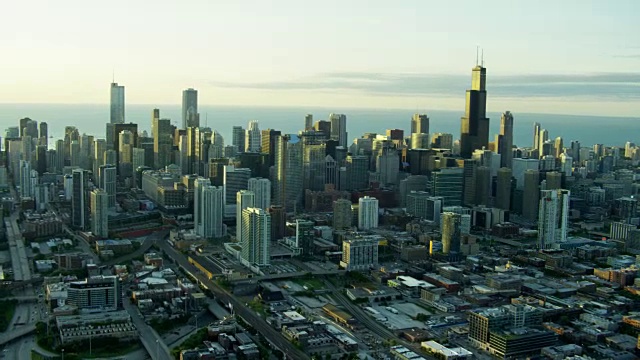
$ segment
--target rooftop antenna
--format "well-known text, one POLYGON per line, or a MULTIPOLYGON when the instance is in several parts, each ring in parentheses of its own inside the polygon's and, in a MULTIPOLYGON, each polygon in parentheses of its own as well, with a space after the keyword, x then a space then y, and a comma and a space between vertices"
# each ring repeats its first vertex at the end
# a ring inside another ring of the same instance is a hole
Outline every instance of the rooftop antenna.
POLYGON ((484 67, 484 57, 483 52, 484 52, 482 48, 481 59, 481 66, 484 67))
POLYGON ((476 66, 480 65, 479 64, 478 58, 479 46, 477 46, 476 49, 476 66))
POLYGON ((208 113, 205 113, 205 127, 208 127, 208 113))
POLYGON ((112 83, 115 83, 115 71, 113 67, 112 70, 112 83))

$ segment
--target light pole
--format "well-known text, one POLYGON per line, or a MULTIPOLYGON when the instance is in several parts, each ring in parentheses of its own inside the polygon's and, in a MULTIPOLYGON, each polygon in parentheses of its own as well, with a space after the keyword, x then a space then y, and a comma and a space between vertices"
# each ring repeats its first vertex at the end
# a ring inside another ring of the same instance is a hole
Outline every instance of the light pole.
POLYGON ((159 360, 159 341, 160 340, 156 339, 156 356, 159 360))
POLYGON ((92 327, 91 325, 87 328, 89 328, 89 344, 90 356, 92 356, 92 327))
POLYGON ((62 350, 62 360, 64 360, 64 347, 62 350))

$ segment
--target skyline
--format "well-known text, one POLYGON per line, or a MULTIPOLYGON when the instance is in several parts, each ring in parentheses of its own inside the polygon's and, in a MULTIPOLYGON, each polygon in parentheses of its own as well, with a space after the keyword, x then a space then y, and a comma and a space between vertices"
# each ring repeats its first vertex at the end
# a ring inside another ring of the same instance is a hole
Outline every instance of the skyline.
POLYGON ((475 63, 477 45, 484 50, 490 111, 632 116, 638 113, 640 74, 635 68, 640 55, 640 46, 627 42, 628 35, 639 30, 633 15, 640 11, 640 3, 619 0, 615 7, 593 1, 539 2, 534 4, 493 1, 486 5, 463 0, 458 4, 425 3, 416 1, 390 5, 380 1, 329 2, 309 5, 283 0, 272 6, 252 1, 250 13, 245 5, 197 1, 182 4, 174 2, 134 3, 115 1, 97 7, 75 0, 53 6, 42 0, 9 4, 8 14, 29 13, 31 26, 24 29, 22 16, 8 16, 0 27, 5 28, 0 40, 9 56, 3 60, 7 72, 0 81, 0 97, 4 103, 67 103, 97 104, 108 103, 108 86, 115 72, 115 81, 127 87, 127 104, 179 104, 181 91, 190 87, 199 90, 201 105, 303 106, 455 110, 464 107, 460 96, 469 87, 468 73, 475 63), (34 5, 43 11, 30 14, 34 5), (141 19, 154 22, 143 27, 141 19))

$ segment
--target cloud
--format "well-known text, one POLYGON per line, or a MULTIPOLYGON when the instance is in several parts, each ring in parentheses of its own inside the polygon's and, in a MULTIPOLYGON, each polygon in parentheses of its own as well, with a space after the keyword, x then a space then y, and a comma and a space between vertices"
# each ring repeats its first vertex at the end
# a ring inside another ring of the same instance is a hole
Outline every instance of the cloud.
MULTIPOLYGON (((457 75, 410 73, 343 72, 333 72, 291 80, 264 82, 216 82, 212 84, 217 87, 268 90, 318 91, 329 92, 349 91, 381 96, 461 96, 470 86, 470 75, 457 75)), ((535 97, 565 98, 569 97, 604 98, 611 100, 619 100, 640 99, 640 73, 603 73, 581 74, 539 74, 499 75, 493 76, 489 73, 487 77, 487 90, 491 96, 510 98, 535 97)))

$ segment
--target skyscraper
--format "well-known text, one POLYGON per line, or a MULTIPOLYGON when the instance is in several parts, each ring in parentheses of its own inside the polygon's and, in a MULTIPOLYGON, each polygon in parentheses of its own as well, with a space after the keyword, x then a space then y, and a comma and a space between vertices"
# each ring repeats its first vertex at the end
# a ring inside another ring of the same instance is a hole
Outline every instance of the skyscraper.
POLYGON ((242 235, 241 239, 242 249, 241 255, 243 260, 249 264, 260 266, 265 266, 270 264, 271 221, 271 215, 264 210, 257 208, 249 207, 241 211, 241 231, 242 235))
POLYGON ((313 116, 312 114, 309 114, 305 115, 305 122, 304 129, 305 131, 314 129, 313 128, 313 116))
POLYGON ((20 180, 20 198, 32 197, 31 178, 31 165, 29 161, 24 160, 20 160, 20 166, 19 170, 20 180))
POLYGON ((505 210, 510 210, 511 202, 512 176, 512 172, 510 168, 506 167, 503 167, 498 170, 497 178, 496 193, 496 207, 505 210))
POLYGON ((564 148, 563 141, 562 137, 557 137, 554 142, 554 146, 555 154, 556 159, 559 159, 561 154, 565 153, 564 152, 564 148))
POLYGON ((249 152, 260 152, 261 144, 261 134, 257 120, 253 120, 249 122, 248 130, 246 130, 245 143, 244 151, 249 152))
POLYGON ((211 185, 210 180, 202 177, 199 177, 194 180, 194 229, 197 234, 204 237, 204 209, 206 205, 203 202, 203 194, 204 188, 211 185))
POLYGON ((91 228, 92 232, 96 237, 103 238, 108 238, 108 216, 107 212, 108 204, 108 194, 104 190, 96 189, 91 192, 91 228))
POLYGON ((280 136, 276 138, 275 173, 273 188, 274 192, 273 197, 274 204, 283 206, 288 213, 294 211, 302 204, 303 186, 303 172, 301 171, 303 164, 303 155, 302 142, 298 136, 294 134, 280 136))
POLYGON ((539 135, 540 137, 540 132, 542 128, 540 123, 534 122, 533 127, 533 146, 531 146, 535 149, 539 149, 540 140, 539 135))
POLYGON ((427 114, 417 114, 417 113, 412 116, 411 123, 411 134, 429 134, 429 122, 430 120, 427 114))
POLYGON ((260 148, 261 153, 265 153, 268 154, 269 166, 273 166, 275 163, 275 144, 278 136, 281 136, 281 131, 271 129, 261 130, 261 150, 260 148))
POLYGON ((245 137, 246 139, 245 129, 240 126, 233 126, 232 131, 232 145, 236 147, 238 152, 244 152, 246 144, 244 143, 246 142, 245 137))
POLYGON ((39 145, 43 145, 46 149, 48 146, 48 124, 45 122, 40 122, 39 127, 39 145))
POLYGON ((238 243, 243 243, 243 238, 242 240, 243 232, 242 228, 243 216, 243 210, 250 208, 254 208, 255 199, 255 195, 253 192, 246 190, 239 190, 236 195, 236 239, 238 243))
POLYGON ((71 215, 72 224, 76 229, 86 230, 89 225, 89 197, 88 199, 89 190, 88 186, 89 180, 89 175, 88 171, 80 169, 76 169, 72 171, 72 195, 71 200, 72 204, 71 215))
POLYGON ((373 229, 378 227, 378 219, 379 215, 378 212, 379 204, 378 199, 369 196, 365 196, 359 199, 358 218, 358 226, 359 230, 366 230, 373 229))
POLYGON ((346 115, 342 114, 333 114, 333 113, 329 115, 329 120, 331 124, 331 139, 338 141, 339 146, 347 147, 347 138, 346 119, 346 115))
POLYGON ((461 215, 456 213, 450 212, 443 212, 442 215, 442 227, 441 231, 442 235, 442 245, 444 254, 455 253, 460 253, 460 248, 461 242, 460 237, 461 233, 460 229, 461 225, 461 215))
POLYGON ((107 203, 108 208, 114 208, 116 201, 116 185, 117 171, 115 165, 107 164, 109 165, 103 165, 99 167, 98 178, 98 187, 105 191, 107 195, 107 203))
POLYGON ((367 156, 355 156, 349 155, 346 159, 346 165, 347 186, 347 190, 360 190, 368 188, 369 181, 368 167, 369 169, 369 161, 367 156))
POLYGON ((448 133, 434 133, 432 137, 431 143, 431 147, 436 149, 439 148, 452 150, 453 148, 453 135, 448 133))
POLYGON ((351 201, 344 199, 339 199, 333 202, 333 226, 334 230, 343 230, 351 228, 353 218, 353 214, 351 201))
POLYGON ((482 205, 489 206, 489 199, 491 192, 491 175, 489 167, 483 166, 477 166, 475 174, 475 182, 476 188, 475 193, 476 197, 475 202, 476 205, 482 205))
POLYGON ((260 208, 266 210, 271 206, 271 183, 268 179, 264 178, 250 178, 248 182, 248 190, 254 193, 255 197, 254 203, 254 207, 260 208))
POLYGON ((132 173, 133 148, 134 148, 133 134, 129 130, 124 130, 119 133, 119 141, 118 158, 119 172, 122 177, 130 177, 132 173))
POLYGON ((570 190, 558 189, 560 190, 542 190, 540 193, 540 200, 538 220, 538 245, 540 250, 551 249, 555 249, 559 248, 559 243, 566 241, 567 233, 567 224, 569 208, 569 204, 570 190))
POLYGON ((125 121, 125 87, 116 83, 111 83, 110 94, 110 124, 123 124, 125 121))
POLYGON ((185 129, 188 127, 199 127, 198 100, 198 95, 197 90, 190 88, 183 91, 182 96, 182 128, 185 129))
POLYGON ((225 235, 225 225, 223 224, 224 212, 224 187, 219 187, 207 185, 202 188, 201 194, 202 224, 202 232, 198 234, 206 238, 219 238, 225 235))
POLYGON ((539 179, 539 173, 537 170, 527 169, 524 174, 523 201, 523 209, 522 213, 523 217, 530 221, 535 221, 538 215, 539 197, 540 192, 539 187, 540 180, 539 179))
POLYGON ((485 87, 486 83, 486 69, 481 65, 476 65, 472 71, 472 84, 471 89, 466 91, 466 105, 465 114, 461 119, 460 155, 464 158, 470 158, 473 151, 484 147, 488 149, 489 125, 489 118, 486 117, 486 99, 487 95, 485 87))
POLYGON ((163 168, 171 163, 171 152, 173 145, 173 131, 170 119, 161 119, 154 116, 159 114, 154 109, 152 122, 152 126, 154 149, 154 168, 159 169, 163 168))
POLYGON ((510 111, 507 111, 501 115, 500 133, 498 137, 499 140, 497 145, 498 151, 497 151, 501 156, 501 167, 511 168, 512 164, 513 154, 513 116, 510 111))

